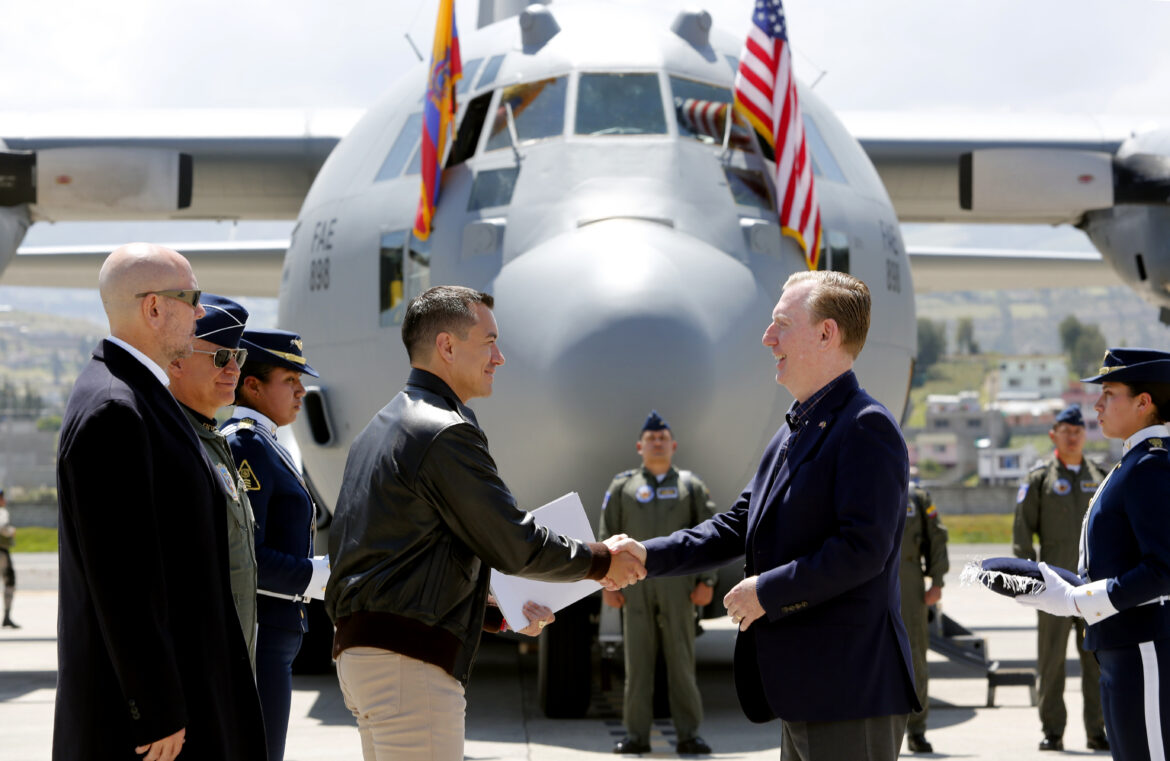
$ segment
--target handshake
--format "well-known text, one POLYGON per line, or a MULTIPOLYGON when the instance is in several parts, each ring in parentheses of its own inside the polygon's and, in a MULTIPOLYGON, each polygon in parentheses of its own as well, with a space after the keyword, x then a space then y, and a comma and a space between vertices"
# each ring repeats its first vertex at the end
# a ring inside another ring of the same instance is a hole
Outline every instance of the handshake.
POLYGON ((647 556, 646 548, 639 542, 622 533, 610 537, 604 542, 611 552, 611 561, 608 573, 601 583, 604 589, 613 592, 635 583, 647 577, 644 564, 647 556))

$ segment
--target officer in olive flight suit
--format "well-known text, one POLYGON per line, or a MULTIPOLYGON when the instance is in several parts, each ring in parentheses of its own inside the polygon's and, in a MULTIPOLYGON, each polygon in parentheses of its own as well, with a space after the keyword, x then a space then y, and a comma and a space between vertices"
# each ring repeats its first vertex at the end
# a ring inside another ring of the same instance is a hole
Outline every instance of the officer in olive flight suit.
MULTIPOLYGON (((929 493, 911 481, 901 552, 900 580, 901 586, 901 614, 908 633, 912 655, 916 691, 923 710, 910 714, 906 731, 908 749, 916 753, 930 753, 934 750, 925 737, 928 712, 928 670, 926 656, 929 646, 928 607, 938 602, 941 597, 945 574, 949 568, 947 548, 948 531, 942 524, 936 507, 929 493), (931 588, 925 588, 925 576, 931 577, 931 588)), ((911 467, 911 477, 916 476, 915 469, 911 467)))
POLYGON ((255 667, 257 626, 257 563, 254 542, 255 520, 245 487, 224 435, 218 431, 215 416, 218 409, 233 404, 236 384, 248 350, 238 348, 249 312, 241 305, 221 296, 203 293, 200 302, 206 314, 196 322, 193 354, 172 362, 167 369, 171 391, 194 429, 213 468, 225 501, 231 590, 236 610, 248 649, 253 671, 255 667))
MULTIPOLYGON (((1083 520, 1090 501, 1105 475, 1100 467, 1082 454, 1085 437, 1085 425, 1080 407, 1072 404, 1057 416, 1049 435, 1055 446, 1055 452, 1035 465, 1019 487, 1013 533, 1013 551, 1016 557, 1044 561, 1050 565, 1070 569, 1077 568, 1079 542, 1083 520), (1033 544, 1033 535, 1039 536, 1040 551, 1038 559, 1033 544)), ((1077 649, 1082 669, 1083 716, 1089 749, 1108 750, 1109 744, 1105 735, 1099 685, 1099 667, 1093 654, 1084 650, 1085 620, 1053 616, 1038 610, 1039 709, 1044 737, 1039 746, 1041 750, 1063 750, 1063 736, 1067 715, 1063 697, 1068 636, 1075 623, 1077 649)))
MULTIPOLYGON (((623 719, 628 736, 615 744, 614 753, 649 753, 655 666, 660 643, 666 664, 670 711, 677 735, 678 754, 706 754, 712 750, 697 733, 702 717, 702 703, 694 672, 695 607, 710 603, 718 572, 645 581, 619 592, 602 591, 605 604, 622 609, 626 680, 623 719)), ((670 463, 677 446, 667 422, 652 410, 644 424, 636 447, 643 459, 643 467, 619 473, 608 488, 602 506, 598 540, 624 533, 635 539, 647 539, 697 525, 716 513, 706 485, 690 471, 679 471, 670 463)))

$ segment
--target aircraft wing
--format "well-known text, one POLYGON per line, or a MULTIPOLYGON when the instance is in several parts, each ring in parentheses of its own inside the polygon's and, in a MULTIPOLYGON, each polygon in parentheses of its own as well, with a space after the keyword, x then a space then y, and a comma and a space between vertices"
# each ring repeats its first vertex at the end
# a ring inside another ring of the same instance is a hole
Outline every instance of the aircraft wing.
POLYGON ((362 110, 305 111, 301 110, 192 109, 184 110, 12 112, 0 113, 0 207, 26 203, 33 221, 199 219, 228 220, 255 219, 294 219, 316 174, 334 147, 361 117, 362 110))
MULTIPOLYGON (((188 257, 202 290, 233 296, 248 296, 277 297, 281 278, 283 258, 290 241, 284 239, 190 243, 163 243, 188 257)), ((85 245, 87 246, 27 247, 20 248, 4 273, 0 284, 16 286, 45 286, 71 288, 96 288, 100 266, 114 246, 85 245)))
POLYGON ((901 222, 979 222, 1060 224, 1077 221, 1085 211, 1114 205, 1113 158, 1138 121, 1109 117, 996 114, 981 115, 926 113, 842 112, 838 114, 877 168, 901 222))
POLYGON ((1108 267, 1098 252, 1070 252, 979 248, 908 246, 915 292, 920 293, 1006 289, 1014 283, 1021 287, 1071 288, 1125 285, 1112 268, 1108 267))

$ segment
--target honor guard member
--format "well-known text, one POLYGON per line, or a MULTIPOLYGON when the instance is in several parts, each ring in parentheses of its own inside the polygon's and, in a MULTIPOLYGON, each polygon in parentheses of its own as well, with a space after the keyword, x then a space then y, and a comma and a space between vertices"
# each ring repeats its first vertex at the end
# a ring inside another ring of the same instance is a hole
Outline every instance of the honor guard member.
POLYGON ((235 416, 223 426, 251 502, 256 521, 255 541, 259 575, 258 601, 257 683, 265 719, 269 761, 283 760, 291 697, 291 667, 308 627, 304 603, 311 598, 321 599, 328 576, 328 559, 312 556, 317 510, 295 461, 276 438, 276 428, 293 423, 300 411, 305 390, 300 378, 303 373, 319 377, 303 356, 301 337, 291 332, 271 329, 244 331, 240 346, 248 350, 248 360, 237 387, 235 416))
POLYGON ((248 496, 225 436, 218 430, 215 415, 220 408, 233 404, 237 382, 248 351, 238 346, 249 314, 242 305, 219 295, 203 293, 200 302, 206 314, 196 322, 192 355, 172 362, 167 369, 172 394, 191 423, 215 472, 225 502, 231 591, 254 671, 255 667, 257 569, 254 535, 255 522, 248 496))
POLYGON ((16 529, 11 524, 3 489, 0 489, 0 573, 3 577, 4 591, 4 612, 2 626, 6 628, 20 629, 20 626, 13 621, 10 616, 13 601, 16 582, 14 569, 11 558, 10 549, 14 546, 16 529))
MULTIPOLYGON (((623 715, 627 736, 615 744, 614 753, 649 753, 656 663, 660 644, 665 659, 670 709, 677 736, 678 754, 708 754, 712 750, 697 733, 702 717, 702 703, 695 676, 694 647, 696 606, 710 604, 718 572, 710 571, 698 576, 690 575, 645 581, 622 591, 602 591, 605 604, 622 610, 626 682, 623 715)), ((704 483, 690 471, 676 469, 671 462, 677 448, 669 424, 652 410, 643 426, 636 447, 643 460, 643 467, 618 474, 607 490, 602 507, 598 538, 604 540, 619 533, 643 540, 698 525, 715 513, 715 506, 704 483)))
POLYGON ((929 493, 916 482, 916 469, 912 467, 906 519, 902 542, 900 574, 901 584, 901 614, 909 637, 915 677, 915 688, 923 710, 911 713, 906 729, 907 747, 914 753, 933 753, 932 745, 925 739, 928 711, 928 670, 926 656, 929 645, 928 608, 941 600, 944 577, 949 567, 947 548, 947 530, 942 524, 936 507, 929 493), (930 589, 925 586, 925 576, 931 577, 930 589))
POLYGON ((1119 761, 1162 761, 1170 741, 1170 706, 1166 685, 1170 684, 1170 542, 1170 453, 1170 431, 1165 424, 1170 417, 1170 353, 1146 349, 1114 348, 1107 351, 1099 374, 1082 382, 1100 383, 1103 390, 1094 407, 1104 436, 1124 440, 1122 459, 1106 476, 1093 497, 1081 529, 1077 572, 1085 584, 1077 587, 1064 580, 1043 562, 1039 564, 1046 586, 1040 593, 1015 597, 1017 601, 1053 615, 1082 617, 1087 625, 1085 647, 1094 653, 1099 664, 1103 714, 1113 757, 1119 761))
MULTIPOLYGON (((1081 526, 1091 498, 1103 479, 1105 473, 1096 463, 1083 456, 1085 426, 1080 407, 1073 404, 1058 414, 1048 435, 1056 448, 1052 455, 1037 462, 1018 490, 1013 533, 1013 553, 1020 558, 1044 561, 1051 565, 1071 569, 1076 567, 1081 526), (1039 536, 1039 559, 1033 545, 1033 536, 1039 536)), ((1082 672, 1083 717, 1088 747, 1095 750, 1107 750, 1110 746, 1105 736, 1099 689, 1099 667, 1093 655, 1084 649, 1085 620, 1066 617, 1054 617, 1041 611, 1038 616, 1039 711, 1044 737, 1039 746, 1040 750, 1063 750, 1063 735, 1068 718, 1063 696, 1066 672, 1067 645, 1070 630, 1074 630, 1082 672)))

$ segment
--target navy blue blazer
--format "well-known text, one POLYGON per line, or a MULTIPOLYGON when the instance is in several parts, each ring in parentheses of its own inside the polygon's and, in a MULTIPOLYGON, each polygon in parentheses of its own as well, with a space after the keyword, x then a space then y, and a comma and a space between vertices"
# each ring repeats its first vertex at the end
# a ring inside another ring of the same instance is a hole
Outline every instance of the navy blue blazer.
POLYGON ((164 738, 185 727, 187 736, 180 758, 252 761, 266 757, 261 710, 246 646, 236 616, 229 583, 224 495, 191 425, 169 392, 141 362, 113 342, 102 342, 78 378, 69 397, 61 431, 58 455, 59 519, 59 661, 53 749, 53 759, 142 759, 133 747, 164 738))
MULTIPOLYGON (((246 486, 256 522, 255 539, 259 589, 286 595, 301 595, 309 584, 312 574, 312 527, 316 517, 314 503, 296 473, 286 464, 269 439, 254 427, 240 426, 226 438, 246 486)), ((257 596, 257 620, 260 625, 304 632, 308 627, 303 603, 261 594, 257 596)), ((222 428, 237 427, 241 420, 233 416, 222 428)))
POLYGON ((783 462, 777 461, 791 430, 785 423, 769 443, 755 475, 731 509, 693 528, 644 542, 648 552, 647 569, 650 576, 689 574, 719 566, 745 553, 745 576, 759 575, 757 591, 766 614, 737 636, 734 677, 741 706, 750 720, 831 721, 910 713, 918 708, 907 636, 900 614, 899 563, 908 481, 908 460, 903 436, 888 410, 862 390, 851 370, 816 404, 783 462))
POLYGON ((1111 604, 1121 612, 1097 623, 1087 619, 1085 647, 1090 650, 1121 647, 1170 637, 1170 604, 1142 605, 1148 601, 1170 593, 1170 468, 1169 440, 1155 438, 1142 441, 1125 454, 1094 501, 1088 513, 1086 531, 1088 580, 1109 579, 1107 590, 1111 604))

